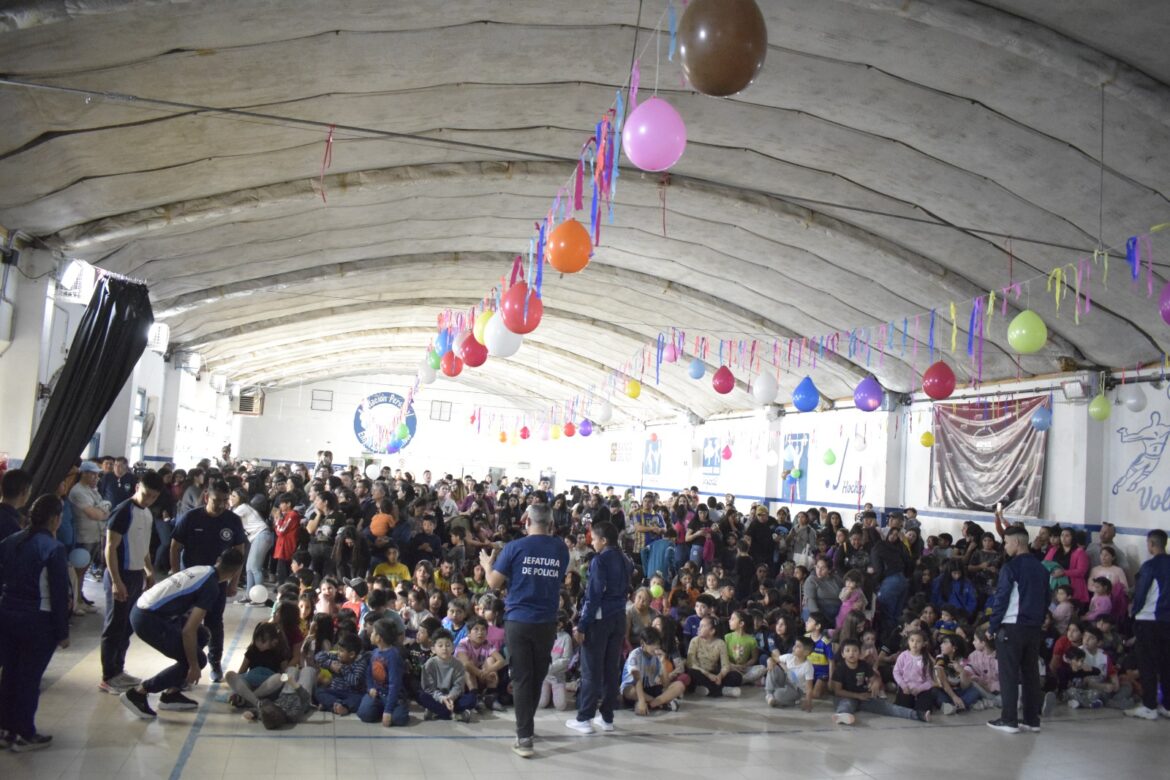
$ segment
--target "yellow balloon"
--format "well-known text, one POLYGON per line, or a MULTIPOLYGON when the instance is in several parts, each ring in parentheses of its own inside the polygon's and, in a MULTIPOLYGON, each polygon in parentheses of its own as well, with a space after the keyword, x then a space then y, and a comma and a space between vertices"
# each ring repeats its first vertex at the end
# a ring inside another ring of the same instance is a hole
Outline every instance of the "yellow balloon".
POLYGON ((631 399, 635 399, 639 397, 641 390, 641 384, 638 380, 632 379, 628 379, 626 386, 626 393, 631 399))
POLYGON ((922 446, 929 448, 935 444, 935 438, 932 432, 928 431, 923 433, 920 439, 922 446))
POLYGON ((561 437, 561 429, 559 426, 553 425, 550 432, 552 439, 556 440, 561 437))
POLYGON ((485 310, 476 316, 472 330, 475 340, 481 344, 486 344, 484 330, 488 322, 494 314, 491 310, 485 310))

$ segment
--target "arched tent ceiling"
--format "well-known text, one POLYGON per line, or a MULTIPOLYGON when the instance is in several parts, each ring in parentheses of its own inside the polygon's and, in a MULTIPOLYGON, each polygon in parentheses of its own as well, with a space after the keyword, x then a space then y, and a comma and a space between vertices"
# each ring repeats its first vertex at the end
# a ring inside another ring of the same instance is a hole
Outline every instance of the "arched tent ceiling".
MULTIPOLYGON (((58 90, 0 85, 0 223, 33 235, 55 250, 149 282, 157 315, 171 326, 174 347, 201 351, 209 368, 248 384, 285 385, 317 378, 389 374, 409 383, 441 309, 468 309, 494 285, 568 177, 579 146, 627 76, 637 36, 646 87, 654 83, 654 26, 666 3, 636 0, 412 3, 226 0, 199 2, 11 2, 0 14, 0 70, 9 80, 287 117, 282 121, 58 90), (293 119, 339 125, 323 203, 318 190, 325 130, 293 119)), ((658 89, 686 118, 689 145, 665 189, 657 178, 623 166, 612 223, 587 271, 574 277, 545 277, 545 320, 517 355, 460 376, 464 388, 532 411, 603 386, 607 375, 672 324, 710 336, 782 338, 877 326, 953 300, 963 302, 1007 283, 1006 235, 1014 236, 1014 278, 1033 278, 1092 253, 1100 231, 1110 247, 1170 217, 1170 59, 1164 51, 1170 20, 1161 0, 1034 0, 1006 2, 859 0, 767 0, 769 58, 757 83, 733 99, 717 100, 688 91, 675 64, 662 60, 658 89), (1101 85, 1106 99, 1104 207, 1099 213, 1101 85)), ((1120 281, 1123 263, 1115 258, 1114 283, 1093 287, 1093 312, 1085 323, 1049 316, 1050 346, 1016 366, 996 319, 984 355, 984 379, 1053 372, 1060 358, 1119 367, 1157 359, 1170 345, 1155 306, 1120 281)), ((616 399, 621 418, 650 419, 690 412, 703 418, 752 405, 744 384, 724 397, 668 365, 637 401, 616 399)), ((814 376, 825 395, 844 396, 870 370, 890 389, 910 391, 925 360, 891 355, 821 358, 814 376)), ((1042 282, 1017 304, 1041 308, 1042 282)), ((785 367, 781 398, 802 375, 785 367)), ((968 306, 960 310, 960 341, 965 344, 968 306)), ((971 362, 961 355, 957 373, 969 377, 971 362)))

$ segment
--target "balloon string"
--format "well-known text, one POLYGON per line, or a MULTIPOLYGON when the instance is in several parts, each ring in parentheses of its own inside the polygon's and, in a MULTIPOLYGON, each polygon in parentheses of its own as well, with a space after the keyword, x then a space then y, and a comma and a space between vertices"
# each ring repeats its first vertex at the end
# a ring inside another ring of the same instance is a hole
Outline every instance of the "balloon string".
POLYGON ((326 191, 324 183, 325 171, 331 167, 335 125, 330 124, 328 128, 328 134, 325 145, 319 180, 319 188, 323 203, 327 203, 326 191))

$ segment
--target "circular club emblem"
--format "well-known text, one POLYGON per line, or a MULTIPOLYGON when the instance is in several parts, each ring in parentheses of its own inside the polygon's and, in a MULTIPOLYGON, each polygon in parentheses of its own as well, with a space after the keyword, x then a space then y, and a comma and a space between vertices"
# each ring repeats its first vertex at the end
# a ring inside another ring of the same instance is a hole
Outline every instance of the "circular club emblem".
POLYGON ((225 527, 220 530, 219 534, 221 539, 226 542, 230 542, 233 538, 233 533, 231 529, 227 527, 225 527))
POLYGON ((413 406, 409 407, 402 421, 407 425, 408 433, 405 439, 399 439, 394 427, 405 402, 403 396, 390 392, 379 392, 371 395, 362 401, 355 410, 354 421, 355 436, 367 452, 392 454, 404 448, 412 441, 417 429, 417 419, 413 406))

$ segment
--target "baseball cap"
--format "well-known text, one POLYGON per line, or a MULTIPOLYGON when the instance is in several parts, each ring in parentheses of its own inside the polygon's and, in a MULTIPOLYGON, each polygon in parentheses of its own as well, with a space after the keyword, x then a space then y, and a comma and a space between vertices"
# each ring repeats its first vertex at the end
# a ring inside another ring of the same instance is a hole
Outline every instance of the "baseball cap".
POLYGON ((83 461, 79 469, 81 473, 100 473, 101 469, 99 465, 91 461, 83 461))

